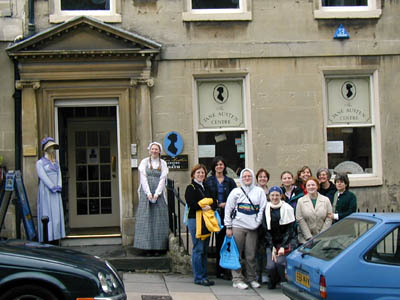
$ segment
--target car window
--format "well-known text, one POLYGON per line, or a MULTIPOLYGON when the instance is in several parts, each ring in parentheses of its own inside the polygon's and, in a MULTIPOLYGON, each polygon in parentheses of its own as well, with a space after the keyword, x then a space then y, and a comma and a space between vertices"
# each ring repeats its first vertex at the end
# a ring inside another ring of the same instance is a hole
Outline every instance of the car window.
POLYGON ((399 227, 397 227, 387 235, 373 248, 366 253, 365 259, 370 262, 386 264, 400 265, 400 231, 399 227))
POLYGON ((306 254, 325 260, 330 260, 334 258, 358 239, 375 225, 375 222, 359 219, 347 218, 344 219, 302 246, 299 250, 306 254))

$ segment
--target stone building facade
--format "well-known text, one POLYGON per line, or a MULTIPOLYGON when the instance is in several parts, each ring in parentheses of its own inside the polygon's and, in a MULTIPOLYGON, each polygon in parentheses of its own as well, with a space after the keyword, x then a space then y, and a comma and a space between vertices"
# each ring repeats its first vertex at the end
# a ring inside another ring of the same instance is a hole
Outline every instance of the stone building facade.
POLYGON ((3 70, 0 83, 3 92, 0 98, 2 123, 0 149, 10 170, 18 166, 22 169, 33 213, 36 209, 37 178, 33 164, 41 156, 40 141, 43 136, 54 136, 61 145, 60 156, 64 177, 64 197, 68 228, 116 227, 121 231, 123 245, 131 244, 133 239, 138 182, 136 162, 147 155, 146 145, 153 140, 161 142, 170 131, 178 132, 184 143, 182 154, 188 157, 188 170, 170 170, 169 176, 183 191, 190 179, 190 168, 198 161, 209 166, 212 156, 222 155, 227 158, 229 166, 235 173, 245 166, 255 169, 266 168, 271 174, 271 184, 279 184, 282 170, 295 171, 304 165, 309 165, 314 173, 320 167, 349 172, 352 190, 357 194, 360 211, 399 211, 400 172, 397 166, 400 135, 398 128, 400 109, 397 100, 400 90, 400 39, 398 34, 400 2, 379 0, 354 1, 353 6, 345 6, 339 1, 302 0, 298 1, 235 0, 221 1, 221 8, 213 7, 215 1, 175 0, 122 0, 84 1, 89 9, 70 7, 65 0, 33 1, 2 0, 0 59, 3 70), (94 9, 92 5, 101 3, 106 6, 94 9))

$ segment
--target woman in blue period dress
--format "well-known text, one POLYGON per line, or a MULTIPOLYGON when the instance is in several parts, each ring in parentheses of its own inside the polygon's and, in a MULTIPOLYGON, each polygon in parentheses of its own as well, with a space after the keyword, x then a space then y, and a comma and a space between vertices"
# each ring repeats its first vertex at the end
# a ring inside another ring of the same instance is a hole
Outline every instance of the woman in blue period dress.
POLYGON ((168 236, 169 230, 168 209, 164 194, 165 184, 168 172, 168 168, 166 162, 159 157, 162 151, 162 145, 156 142, 151 142, 148 147, 150 156, 142 160, 138 168, 140 176, 139 197, 139 203, 136 216, 136 221, 134 241, 134 247, 143 250, 148 254, 153 254, 157 255, 168 249, 168 236))
POLYGON ((52 137, 47 137, 42 140, 41 144, 44 155, 41 159, 36 162, 36 168, 39 179, 39 183, 37 203, 37 215, 38 221, 39 241, 43 242, 44 239, 43 234, 42 217, 46 216, 49 218, 48 229, 48 241, 54 241, 65 237, 64 213, 61 195, 62 185, 62 181, 60 167, 56 159, 55 150, 59 148, 52 137))

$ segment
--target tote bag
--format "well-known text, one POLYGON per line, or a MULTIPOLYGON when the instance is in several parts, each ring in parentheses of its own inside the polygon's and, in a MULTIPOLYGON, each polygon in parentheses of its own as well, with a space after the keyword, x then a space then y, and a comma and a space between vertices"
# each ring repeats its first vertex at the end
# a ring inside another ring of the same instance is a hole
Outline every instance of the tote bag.
POLYGON ((225 236, 225 238, 222 246, 220 252, 220 261, 219 263, 221 267, 226 269, 237 270, 241 268, 239 252, 233 236, 231 237, 225 236))

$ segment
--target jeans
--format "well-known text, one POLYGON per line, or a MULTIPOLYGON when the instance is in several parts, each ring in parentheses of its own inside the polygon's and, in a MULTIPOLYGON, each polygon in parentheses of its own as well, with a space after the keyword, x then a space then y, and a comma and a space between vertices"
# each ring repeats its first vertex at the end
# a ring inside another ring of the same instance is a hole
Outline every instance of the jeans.
POLYGON ((208 250, 209 242, 210 238, 206 238, 205 240, 197 239, 196 236, 196 218, 188 218, 188 228, 192 238, 193 247, 192 252, 192 267, 194 278, 194 282, 197 283, 201 282, 203 280, 208 279, 207 271, 208 257, 208 250))

